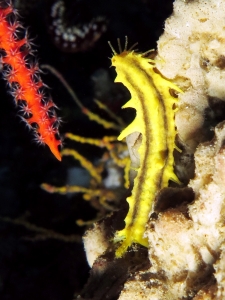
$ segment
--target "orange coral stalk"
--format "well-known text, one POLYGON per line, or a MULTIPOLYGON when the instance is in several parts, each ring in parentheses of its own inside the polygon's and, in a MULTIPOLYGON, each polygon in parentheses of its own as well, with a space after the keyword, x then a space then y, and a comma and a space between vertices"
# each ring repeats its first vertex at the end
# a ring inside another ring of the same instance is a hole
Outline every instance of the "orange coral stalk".
POLYGON ((40 70, 38 65, 34 58, 31 48, 31 45, 27 37, 27 31, 24 32, 24 37, 20 39, 20 34, 23 33, 23 27, 17 19, 17 12, 12 6, 11 1, 0 1, 0 46, 1 62, 3 65, 3 76, 8 83, 11 89, 11 93, 19 107, 19 110, 22 114, 22 118, 27 124, 29 128, 33 129, 36 141, 41 144, 47 144, 52 152, 58 160, 62 160, 58 149, 61 145, 61 142, 58 131, 59 121, 57 118, 55 111, 55 106, 50 97, 46 95, 45 91, 46 87, 43 83, 40 77, 40 70))

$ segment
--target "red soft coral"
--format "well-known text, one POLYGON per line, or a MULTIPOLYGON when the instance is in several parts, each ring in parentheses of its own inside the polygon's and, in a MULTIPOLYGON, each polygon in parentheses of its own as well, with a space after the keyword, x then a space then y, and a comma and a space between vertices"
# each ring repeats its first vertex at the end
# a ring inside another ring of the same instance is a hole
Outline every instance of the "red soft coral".
POLYGON ((1 61, 3 65, 3 75, 5 79, 8 82, 11 89, 11 93, 15 100, 18 106, 23 119, 34 132, 36 141, 42 144, 47 144, 52 152, 58 160, 61 160, 59 149, 61 142, 58 131, 59 120, 58 119, 55 112, 55 106, 50 96, 46 96, 46 87, 41 80, 39 67, 33 55, 30 43, 27 36, 27 33, 17 19, 17 12, 12 6, 11 1, 0 1, 0 47, 1 61), (20 39, 20 35, 24 32, 24 36, 20 39))

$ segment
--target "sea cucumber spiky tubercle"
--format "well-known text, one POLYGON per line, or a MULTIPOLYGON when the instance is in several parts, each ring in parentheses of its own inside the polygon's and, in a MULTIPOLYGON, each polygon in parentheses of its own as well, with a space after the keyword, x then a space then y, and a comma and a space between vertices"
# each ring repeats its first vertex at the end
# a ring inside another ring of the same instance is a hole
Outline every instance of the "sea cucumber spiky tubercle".
POLYGON ((33 130, 35 136, 35 140, 42 144, 47 144, 52 152, 58 160, 62 160, 58 149, 61 145, 61 141, 58 137, 58 126, 54 125, 59 123, 55 111, 53 114, 53 109, 55 106, 50 96, 47 96, 45 92, 46 88, 40 77, 40 70, 38 64, 35 60, 27 34, 27 32, 19 22, 17 17, 18 13, 12 6, 11 1, 0 1, 0 52, 1 62, 3 66, 3 76, 10 88, 13 97, 17 105, 22 118, 25 121, 29 128, 33 130))

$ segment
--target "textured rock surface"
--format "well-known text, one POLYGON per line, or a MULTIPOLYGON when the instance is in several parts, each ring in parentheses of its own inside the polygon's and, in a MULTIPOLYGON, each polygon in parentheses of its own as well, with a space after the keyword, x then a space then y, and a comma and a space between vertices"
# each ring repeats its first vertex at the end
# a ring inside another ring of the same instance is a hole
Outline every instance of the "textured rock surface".
MULTIPOLYGON (((225 58, 224 54, 225 40, 225 34, 224 30, 225 24, 225 3, 223 0, 217 1, 218 0, 203 1, 201 0, 189 1, 178 0, 174 2, 174 11, 172 16, 165 21, 165 31, 158 41, 158 55, 159 61, 157 67, 165 77, 175 80, 185 92, 181 97, 180 108, 176 115, 176 122, 180 138, 189 145, 193 151, 198 143, 204 139, 206 132, 205 111, 209 106, 211 101, 225 100, 225 91, 224 86, 225 74, 223 71, 225 67, 225 58)), ((216 116, 212 110, 209 118, 214 119, 216 116)))

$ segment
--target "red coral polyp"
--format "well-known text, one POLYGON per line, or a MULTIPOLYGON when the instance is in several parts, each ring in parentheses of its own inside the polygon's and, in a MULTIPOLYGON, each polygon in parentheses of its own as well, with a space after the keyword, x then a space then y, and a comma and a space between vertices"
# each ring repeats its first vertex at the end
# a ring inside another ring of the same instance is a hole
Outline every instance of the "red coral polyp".
POLYGON ((27 36, 27 33, 17 19, 17 12, 12 6, 11 1, 0 1, 0 50, 1 62, 3 65, 3 77, 8 83, 11 90, 11 94, 16 102, 18 106, 21 117, 34 132, 34 139, 40 144, 47 144, 52 152, 58 160, 61 160, 59 149, 62 143, 59 137, 58 129, 59 121, 55 112, 55 106, 50 96, 46 96, 46 87, 41 80, 39 67, 33 55, 30 43, 27 36), (19 38, 22 34, 23 38, 19 38))

